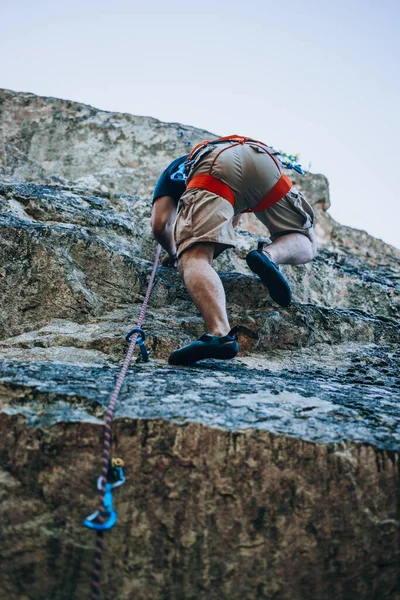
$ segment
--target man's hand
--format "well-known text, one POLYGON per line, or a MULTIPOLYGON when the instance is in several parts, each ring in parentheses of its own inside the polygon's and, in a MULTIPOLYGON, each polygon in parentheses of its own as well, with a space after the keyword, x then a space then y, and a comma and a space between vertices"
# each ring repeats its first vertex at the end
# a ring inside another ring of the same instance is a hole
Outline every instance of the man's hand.
POLYGON ((175 254, 175 256, 171 256, 168 254, 166 254, 161 260, 160 262, 162 266, 171 267, 176 267, 177 265, 177 258, 175 254))

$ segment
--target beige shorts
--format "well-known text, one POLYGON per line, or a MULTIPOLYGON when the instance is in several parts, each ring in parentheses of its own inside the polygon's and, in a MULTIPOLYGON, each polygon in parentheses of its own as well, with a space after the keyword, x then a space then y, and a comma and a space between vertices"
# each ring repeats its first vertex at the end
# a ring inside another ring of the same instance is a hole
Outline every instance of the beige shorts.
MULTIPOLYGON (((235 146, 224 151, 217 159, 210 173, 210 167, 216 155, 224 146, 217 145, 202 153, 200 160, 192 167, 189 177, 200 174, 209 173, 231 187, 235 194, 235 207, 222 197, 203 189, 187 189, 181 197, 177 219, 175 225, 175 239, 178 257, 186 250, 197 243, 210 242, 217 244, 217 254, 227 248, 236 246, 232 220, 234 216, 241 213, 243 209, 255 206, 268 191, 273 187, 280 177, 280 171, 271 157, 267 154, 249 145, 235 146)), ((254 214, 268 229, 272 240, 285 234, 297 232, 310 237, 314 216, 313 210, 302 194, 293 187, 281 200, 269 209, 254 214)))

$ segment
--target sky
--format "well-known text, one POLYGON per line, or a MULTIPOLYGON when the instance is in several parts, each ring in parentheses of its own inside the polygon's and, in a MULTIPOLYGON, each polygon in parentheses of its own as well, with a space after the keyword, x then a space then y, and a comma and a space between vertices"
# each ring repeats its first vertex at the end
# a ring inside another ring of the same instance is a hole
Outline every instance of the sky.
POLYGON ((364 230, 400 248, 400 203, 397 178, 400 162, 400 2, 393 0, 336 0, 332 2, 314 0, 275 2, 267 0, 204 0, 200 3, 171 0, 113 0, 69 0, 68 4, 44 0, 0 0, 1 39, 0 87, 83 102, 102 109, 155 117, 161 120, 192 125, 222 135, 237 133, 257 138, 287 153, 299 153, 302 166, 329 177, 331 204, 330 214, 341 223, 364 230))

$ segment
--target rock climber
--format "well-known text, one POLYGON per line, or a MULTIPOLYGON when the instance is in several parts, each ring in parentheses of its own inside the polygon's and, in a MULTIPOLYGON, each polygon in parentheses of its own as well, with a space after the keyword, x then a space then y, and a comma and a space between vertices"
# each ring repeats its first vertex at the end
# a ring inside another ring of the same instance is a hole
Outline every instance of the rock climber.
POLYGON ((230 359, 238 354, 237 326, 231 329, 227 315, 225 293, 221 280, 212 265, 215 257, 228 248, 235 247, 234 227, 238 224, 242 212, 252 212, 268 228, 272 243, 265 245, 260 242, 257 249, 247 254, 246 261, 251 270, 258 275, 274 301, 285 307, 291 303, 291 287, 277 266, 283 264, 299 265, 310 262, 316 256, 317 244, 313 226, 314 214, 310 205, 282 171, 277 152, 261 142, 235 135, 200 144, 188 155, 175 159, 160 176, 154 191, 151 225, 154 236, 168 254, 161 260, 164 266, 177 266, 189 293, 204 319, 208 331, 197 340, 171 353, 169 363, 175 365, 188 365, 205 358, 230 359))

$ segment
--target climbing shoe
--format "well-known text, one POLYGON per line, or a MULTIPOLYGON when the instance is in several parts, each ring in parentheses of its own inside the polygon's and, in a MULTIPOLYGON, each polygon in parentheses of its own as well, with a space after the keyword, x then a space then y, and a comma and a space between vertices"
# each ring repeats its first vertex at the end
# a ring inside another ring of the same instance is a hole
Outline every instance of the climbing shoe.
POLYGON ((262 251, 263 244, 261 241, 258 245, 258 249, 250 252, 246 257, 246 261, 250 269, 257 274, 266 288, 267 288, 272 299, 280 305, 286 307, 290 304, 292 297, 291 289, 288 282, 280 271, 278 266, 262 251))
POLYGON ((168 360, 169 364, 174 365, 190 365, 200 360, 209 358, 222 359, 229 359, 233 358, 237 355, 239 348, 236 334, 239 330, 239 326, 235 326, 226 336, 216 336, 205 333, 196 341, 174 351, 170 356, 168 360))

